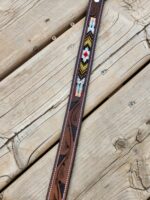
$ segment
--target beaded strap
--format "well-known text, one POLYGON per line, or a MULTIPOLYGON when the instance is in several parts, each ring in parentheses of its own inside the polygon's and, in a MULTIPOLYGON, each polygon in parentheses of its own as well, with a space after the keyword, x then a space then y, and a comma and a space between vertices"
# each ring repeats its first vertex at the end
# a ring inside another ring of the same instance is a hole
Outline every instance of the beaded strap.
POLYGON ((104 0, 90 0, 89 2, 87 14, 83 31, 76 63, 73 78, 69 99, 65 116, 59 145, 55 162, 47 195, 46 200, 66 200, 67 194, 69 188, 69 184, 73 167, 79 135, 80 131, 84 108, 89 82, 93 61, 96 43, 98 33, 103 9, 104 0))

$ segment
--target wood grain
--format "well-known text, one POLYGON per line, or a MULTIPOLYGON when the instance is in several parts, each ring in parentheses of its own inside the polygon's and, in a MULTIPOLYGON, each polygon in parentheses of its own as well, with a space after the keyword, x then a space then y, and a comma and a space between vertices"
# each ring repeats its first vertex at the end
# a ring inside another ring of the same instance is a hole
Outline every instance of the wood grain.
MULTIPOLYGON (((83 24, 83 20, 72 28, 38 54, 1 82, 0 88, 1 98, 0 106, 1 120, 0 118, 1 130, 0 144, 1 146, 0 155, 1 159, 0 180, 1 189, 11 181, 30 164, 34 161, 50 147, 59 137, 71 81, 74 63, 76 58, 76 54, 83 24)), ((91 84, 86 107, 85 114, 91 111, 95 106, 101 102, 142 66, 149 58, 149 27, 145 27, 149 24, 149 17, 146 8, 141 3, 141 7, 134 3, 132 4, 133 9, 129 9, 122 2, 108 1, 105 9, 103 25, 98 44, 91 84), (95 90, 96 86, 100 85, 99 91, 95 90), (136 16, 136 12, 141 14, 136 16), (140 11, 142 7, 142 12, 140 11)), ((145 5, 148 6, 148 1, 145 1, 145 5)))
MULTIPOLYGON (((150 176, 149 171, 150 167, 149 163, 150 155, 149 151, 150 145, 150 105, 150 86, 149 88, 150 82, 150 65, 148 65, 135 77, 85 120, 82 127, 75 165, 68 198, 69 200, 92 199, 101 200, 99 199, 128 200, 132 199, 141 200, 148 198, 150 186, 150 176)), ((57 146, 56 146, 45 155, 25 173, 3 192, 3 199, 8 200, 15 199, 22 200, 31 199, 43 200, 45 197, 54 160, 57 146)))
POLYGON ((70 23, 77 20, 84 13, 87 6, 88 0, 77 1, 71 0, 66 0, 60 3, 60 0, 55 1, 55 0, 21 0, 1 0, 0 3, 0 65, 0 78, 1 78, 24 62, 39 50, 43 46, 50 42, 53 35, 58 34, 68 28, 70 23))
MULTIPOLYGON (((81 21, 44 49, 23 65, 0 83, 0 95, 1 99, 0 104, 0 142, 1 146, 0 155, 0 178, 0 183, 1 189, 11 181, 30 164, 34 161, 52 145, 57 141, 59 137, 65 111, 75 62, 83 24, 83 19, 81 21)), ((99 35, 91 81, 84 116, 105 99, 139 69, 149 60, 150 56, 148 37, 149 32, 148 19, 146 20, 145 25, 141 25, 139 17, 138 24, 131 16, 130 11, 123 7, 121 1, 119 5, 117 1, 108 1, 106 4, 103 18, 102 29, 99 35)), ((146 5, 149 3, 146 1, 146 5)))

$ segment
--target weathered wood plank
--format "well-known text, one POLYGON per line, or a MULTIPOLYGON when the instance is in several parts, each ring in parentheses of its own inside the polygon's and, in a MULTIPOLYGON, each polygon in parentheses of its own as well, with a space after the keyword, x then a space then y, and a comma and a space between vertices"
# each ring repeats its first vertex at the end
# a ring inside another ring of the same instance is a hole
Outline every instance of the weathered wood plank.
POLYGON ((23 1, 18 0, 14 1, 8 0, 1 0, 0 3, 0 65, 0 78, 17 67, 22 62, 27 59, 45 44, 50 41, 52 36, 59 33, 61 31, 66 27, 68 27, 71 22, 79 18, 84 12, 87 6, 88 0, 77 1, 71 0, 58 1, 52 0, 21 0, 23 1))
MULTIPOLYGON (((94 199, 130 200, 131 199, 144 200, 149 196, 150 182, 150 176, 149 172, 150 168, 150 136, 150 87, 150 65, 149 65, 143 70, 104 104, 100 107, 84 121, 81 132, 75 165, 68 198, 69 200, 94 199)), ((33 199, 41 200, 45 198, 56 151, 57 146, 56 146, 44 156, 3 192, 3 199, 7 200, 16 199, 20 200, 33 199)))
MULTIPOLYGON (((1 188, 10 182, 14 177, 42 154, 50 146, 59 138, 69 91, 78 45, 80 38, 83 20, 46 48, 8 77, 1 83, 1 104, 0 108, 1 117, 0 121, 1 145, 0 173, 1 177, 0 182, 1 188), (59 58, 57 57, 59 53, 59 58)), ((116 11, 112 9, 119 5, 114 1, 108 1, 105 8, 104 18, 102 28, 98 42, 92 77, 86 106, 85 115, 89 112, 97 105, 101 102, 117 88, 146 62, 148 61, 150 52, 147 39, 148 28, 142 31, 143 27, 132 20, 124 17, 129 15, 122 13, 122 7, 116 11), (95 90, 98 84, 100 90, 95 90)))

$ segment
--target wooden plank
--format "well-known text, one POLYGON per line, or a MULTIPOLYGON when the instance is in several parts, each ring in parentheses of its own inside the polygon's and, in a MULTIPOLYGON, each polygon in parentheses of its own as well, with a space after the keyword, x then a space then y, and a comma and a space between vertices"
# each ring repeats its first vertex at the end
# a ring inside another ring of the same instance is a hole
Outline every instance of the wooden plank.
MULTIPOLYGON (((11 142, 1 149, 1 161, 0 159, 1 167, 1 185, 2 187, 6 184, 17 174, 25 168, 26 168, 28 164, 32 162, 42 153, 58 139, 65 111, 66 101, 61 103, 58 107, 54 109, 51 115, 45 116, 40 120, 34 123, 23 131, 16 137, 12 141, 13 147, 11 142), (47 120, 43 123, 42 123, 45 119, 46 116, 47 120)), ((110 60, 106 64, 111 63, 115 63, 112 68, 107 65, 110 69, 110 71, 104 75, 103 72, 106 66, 105 63, 99 68, 95 72, 92 76, 90 88, 87 101, 87 105, 85 115, 94 105, 94 101, 97 104, 103 100, 113 90, 122 83, 123 79, 121 78, 124 73, 124 80, 130 76, 135 70, 139 69, 144 62, 149 59, 148 52, 145 52, 145 48, 142 43, 139 42, 139 36, 129 43, 127 47, 125 47, 126 51, 122 48, 122 53, 120 52, 110 60), (139 50, 137 60, 133 60, 131 54, 132 56, 135 51, 136 53, 138 48, 139 50), (128 71, 121 71, 120 66, 124 67, 127 66, 127 60, 130 64, 126 70, 128 71), (100 86, 98 91, 95 91, 96 84, 100 86), (118 78, 116 73, 116 78, 113 77, 116 71, 118 71, 118 78), (115 72, 113 69, 115 65, 115 72)))
MULTIPOLYGON (((149 196, 150 182, 150 176, 149 172, 150 168, 150 110, 150 78, 150 65, 149 65, 143 70, 127 84, 123 87, 112 97, 87 118, 84 122, 81 132, 75 165, 68 198, 69 200, 94 199, 130 200, 131 199, 144 200, 149 196)), ((56 146, 45 155, 26 172, 4 191, 2 195, 4 200, 16 199, 20 200, 33 199, 41 200, 45 198, 56 151, 57 146, 56 146)))
POLYGON ((63 2, 52 0, 31 0, 33 1, 25 0, 17 0, 12 2, 11 0, 1 0, 0 3, 0 53, 0 78, 1 78, 14 69, 21 63, 23 62, 35 53, 41 46, 45 45, 50 42, 52 36, 59 33, 66 28, 68 28, 70 23, 75 20, 79 18, 84 12, 87 6, 88 0, 77 1, 71 0, 64 0, 63 2))
MULTIPOLYGON (((133 8, 130 12, 123 9, 122 8, 126 6, 122 2, 122 1, 115 2, 115 0, 111 2, 108 2, 108 4, 107 9, 105 6, 105 10, 103 26, 102 31, 106 33, 102 35, 104 36, 102 37, 107 37, 104 41, 108 43, 106 47, 104 44, 105 59, 102 59, 103 62, 107 57, 111 55, 112 51, 107 54, 106 50, 109 50, 109 43, 114 44, 113 42, 117 42, 119 43, 121 39, 121 35, 127 38, 123 38, 126 42, 139 30, 148 24, 150 20, 148 16, 148 12, 146 8, 149 6, 148 1, 144 0, 145 5, 143 9, 143 2, 139 4, 138 8, 135 13, 134 6, 132 4, 133 8), (118 42, 117 40, 113 41, 109 41, 110 39, 109 33, 110 34, 111 32, 111 37, 113 40, 113 32, 114 30, 114 35, 115 37, 117 32, 118 34, 118 42), (134 26, 138 19, 139 24, 138 28, 134 26), (140 14, 137 19, 136 17, 134 15, 139 13, 140 12, 140 14), (134 20, 131 19, 133 18, 128 16, 131 16, 129 15, 134 16, 134 20), (127 26, 127 28, 123 27, 122 24, 127 26), (145 20, 142 25, 143 17, 145 20), (142 14, 140 11, 142 7, 142 14), (115 33, 115 27, 118 32, 116 31, 115 33), (105 19, 107 15, 108 19, 105 19), (110 17, 111 19, 113 21, 110 21, 110 17), (121 32, 119 36, 119 31, 121 32), (128 31, 132 31, 130 32, 128 34, 128 31), (142 16, 145 15, 145 18, 142 16), (114 11, 118 10, 118 12, 114 11), (108 42, 106 39, 108 38, 108 42), (134 29, 136 30, 131 30, 134 29)), ((51 60, 52 55, 53 57, 51 46, 50 44, 46 49, 45 51, 40 52, 36 58, 35 56, 33 60, 32 58, 32 63, 30 63, 32 70, 29 70, 29 64, 26 65, 26 64, 21 67, 21 70, 18 70, 10 76, 3 82, 7 83, 2 87, 1 85, 1 96, 0 98, 3 99, 5 95, 8 95, 7 92, 11 92, 10 93, 18 87, 17 80, 21 84, 22 84, 26 81, 31 77, 32 77, 35 72, 34 70, 37 69, 37 72, 41 69, 38 65, 37 68, 33 68, 33 66, 37 61, 37 59, 41 60, 41 56, 45 56, 44 64, 46 65, 48 61, 54 61, 54 56, 51 60), (50 56, 48 58, 48 54, 49 52, 50 56), (21 75, 20 79, 17 77, 21 75), (5 87, 5 89, 2 88, 5 87)), ((81 26, 77 25, 78 29, 80 29, 77 33, 77 28, 73 29, 69 32, 71 36, 67 39, 71 39, 72 36, 74 40, 75 38, 78 42, 79 41, 81 33, 83 22, 81 26), (74 36, 76 33, 77 37, 74 36), (75 31, 75 34, 72 33, 75 31)), ((64 44, 66 47, 66 36, 63 41, 62 36, 61 39, 57 41, 59 43, 55 43, 52 47, 57 47, 55 46, 59 44, 60 46, 59 50, 61 50, 59 56, 62 52, 64 54, 63 57, 65 60, 66 56, 63 49, 61 45, 64 44)), ((72 53, 76 52, 78 45, 79 44, 75 45, 72 40, 72 45, 67 47, 73 48, 71 49, 75 51, 67 51, 67 53, 72 53)), ((73 59, 70 54, 68 55, 73 59)), ((134 5, 137 2, 133 2, 134 5)), ((112 49, 115 51, 116 49, 117 48, 112 49)), ((101 39, 103 42, 103 38, 101 39)), ((41 62, 41 66, 43 63, 41 62)), ((56 52, 53 53, 56 54, 56 52)), ((124 45, 124 40, 123 43, 124 45)), ((57 52, 58 54, 58 49, 57 52)), ((51 68, 53 67, 52 65, 51 68)))
MULTIPOLYGON (((1 108, 0 112, 2 121, 5 126, 0 128, 1 136, 11 137, 15 132, 19 132, 23 128, 29 124, 27 123, 17 128, 12 126, 19 124, 23 120, 27 118, 33 111, 35 112, 42 104, 46 102, 47 98, 53 97, 61 89, 60 85, 63 85, 63 87, 68 83, 69 86, 72 78, 72 73, 76 57, 76 53, 78 46, 78 42, 77 45, 72 42, 74 41, 79 41, 79 40, 83 23, 83 20, 72 29, 65 34, 55 42, 46 48, 32 59, 11 75, 2 82, 0 86, 1 98, 1 108), (44 100, 40 97, 41 103, 37 97, 37 96, 42 94, 42 90, 44 100), (24 107, 27 109, 26 113, 22 112, 18 112, 24 107), (35 102, 32 101, 35 99, 37 103, 36 108, 34 108, 35 102), (29 98, 31 102, 30 107, 26 107, 29 103, 29 98), (59 55, 59 60, 55 57, 59 55), (63 77, 66 73, 68 77, 63 77), (26 104, 21 102, 26 100, 26 104), (62 81, 59 84, 59 78, 62 81), (68 78, 69 82, 64 79, 68 78), (54 83, 58 82, 55 87, 54 83), (70 45, 74 44, 74 48, 70 45), (66 38, 68 39, 66 42, 66 38)), ((124 21, 124 16, 117 12, 112 10, 109 12, 110 7, 114 5, 112 3, 108 3, 105 12, 106 16, 104 20, 103 29, 101 37, 98 42, 97 48, 97 52, 95 60, 94 70, 99 65, 104 62, 117 51, 141 30, 143 27, 138 25, 134 25, 134 21, 124 21)), ((55 101, 52 105, 58 103, 55 96, 54 102, 55 101)), ((140 40, 147 40, 146 35, 140 40)), ((34 120, 41 115, 37 115, 36 118, 34 117, 31 119, 34 120)), ((67 87, 69 91, 69 87, 66 86, 65 90, 61 94, 62 96, 67 87)), ((143 46, 147 48, 147 47, 147 43, 143 46)), ((146 49, 146 52, 150 50, 146 49)), ((62 97, 61 95, 60 101, 62 97)))
MULTIPOLYGON (((0 152, 1 156, 0 163, 1 167, 0 172, 1 177, 0 182, 1 188, 8 184, 15 176, 23 170, 49 148, 59 137, 65 111, 75 60, 79 42, 75 43, 80 38, 83 21, 81 21, 52 44, 47 47, 19 69, 1 82, 1 107, 0 105, 1 113, 0 125, 1 141, 1 148, 0 152), (59 54, 59 58, 56 56, 59 54)), ((142 31, 143 27, 139 24, 134 25, 134 21, 129 21, 122 16, 122 6, 119 14, 114 10, 108 11, 118 3, 109 0, 106 5, 105 10, 102 30, 98 42, 92 77, 85 111, 85 115, 101 102, 142 66, 150 57, 149 55, 150 51, 147 41, 146 28, 142 31), (98 84, 100 90, 95 90, 98 84)))

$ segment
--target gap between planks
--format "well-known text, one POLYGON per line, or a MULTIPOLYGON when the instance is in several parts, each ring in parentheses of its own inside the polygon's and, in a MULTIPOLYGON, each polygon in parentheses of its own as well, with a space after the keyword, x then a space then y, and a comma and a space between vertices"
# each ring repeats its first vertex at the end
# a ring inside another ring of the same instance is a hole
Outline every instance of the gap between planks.
POLYGON ((80 1, 66 0, 60 5, 60 3, 56 1, 51 0, 51 3, 47 0, 42 1, 34 0, 29 3, 25 1, 15 1, 12 6, 10 1, 0 2, 1 11, 0 16, 0 37, 1 45, 0 49, 1 53, 0 58, 0 80, 2 80, 15 70, 25 63, 25 62, 33 57, 37 53, 51 43, 53 36, 59 37, 62 34, 69 29, 70 25, 72 22, 76 23, 80 20, 85 16, 85 12, 87 5, 88 0, 83 0, 82 3, 80 1), (66 12, 66 7, 68 8, 66 12))
MULTIPOLYGON (((95 107, 88 113, 83 117, 82 123, 88 118, 99 108, 102 106, 104 105, 102 104, 108 103, 106 102, 122 89, 122 87, 125 87, 126 85, 127 84, 141 72, 147 67, 150 66, 149 63, 150 65, 150 60, 148 60, 145 64, 138 69, 133 75, 126 80, 117 88, 107 97, 95 107)), ((33 163, 32 163, 14 178, 12 182, 11 182, 7 185, 1 190, 0 189, 0 193, 2 193, 12 184, 16 181, 17 181, 20 176, 21 176, 28 170, 33 166, 35 165, 35 163, 40 161, 44 156, 46 154, 54 148, 56 148, 56 145, 57 147, 60 139, 60 137, 55 143, 50 146, 50 148, 49 148, 44 152, 36 159, 35 159, 33 163)))
MULTIPOLYGON (((0 76, 0 81, 1 81, 11 74, 14 71, 20 67, 29 60, 33 57, 43 49, 47 47, 49 45, 55 40, 57 39, 64 33, 72 27, 72 25, 71 24, 67 24, 69 25, 65 26, 60 30, 57 33, 57 30, 51 38, 47 38, 47 40, 40 45, 33 48, 33 52, 30 52, 32 53, 26 56, 20 61, 16 63, 14 64, 16 65, 10 66, 10 70, 9 68, 5 73, 4 72, 2 76, 0 76)), ((85 13, 84 13, 82 14, 80 15, 82 16, 79 16, 72 22, 74 26, 78 22, 85 17, 85 13)))
MULTIPOLYGON (((118 52, 119 54, 117 55, 121 54, 119 53, 121 49, 119 47, 118 52)), ((113 60, 113 55, 111 55, 112 59, 111 63, 113 60)), ((138 70, 141 66, 138 66, 140 67, 137 67, 138 70)), ((132 41, 134 39, 132 36, 132 41)), ((124 47, 126 46, 122 46, 122 48, 124 47)), ((97 73, 100 73, 100 69, 99 72, 97 73)), ((147 57, 146 61, 148 59, 147 57)), ((115 53, 117 53, 116 51, 115 53)), ((138 33, 139 35, 139 32, 138 33)), ((136 34, 137 34, 137 33, 136 32, 136 34)), ((144 40, 145 40, 145 39, 144 38, 144 40)), ((139 46, 139 48, 140 48, 140 47, 139 46)), ((131 74, 132 74, 132 73, 131 72, 131 74)))
MULTIPOLYGON (((150 117, 147 106, 150 101, 149 94, 149 83, 150 65, 147 65, 132 79, 106 102, 87 118, 83 124, 82 134, 79 142, 78 155, 76 159, 74 170, 68 197, 69 200, 92 199, 100 200, 101 199, 108 199, 117 200, 121 199, 124 200, 128 199, 145 200, 146 196, 148 198, 150 186, 150 176, 146 177, 147 173, 150 168, 149 161, 149 151, 146 150, 149 148, 150 125, 149 121, 150 117), (129 102, 134 99, 136 104, 129 104, 129 102), (141 82, 143 82, 143 88, 141 88, 141 82), (146 112, 140 112, 142 108, 146 112), (95 136, 90 134, 95 132, 95 136), (134 177, 134 172, 137 173, 134 177), (95 170, 92 170, 93 166, 95 170)), ((20 200, 26 200, 27 198, 41 200, 45 197, 49 180, 47 173, 52 170, 52 163, 53 163, 56 151, 56 145, 51 151, 41 158, 41 162, 39 161, 27 171, 24 175, 20 177, 11 185, 2 192, 2 199, 10 200, 12 198, 20 200)))

